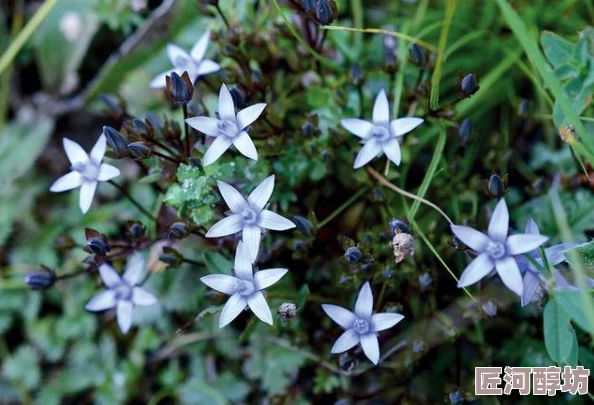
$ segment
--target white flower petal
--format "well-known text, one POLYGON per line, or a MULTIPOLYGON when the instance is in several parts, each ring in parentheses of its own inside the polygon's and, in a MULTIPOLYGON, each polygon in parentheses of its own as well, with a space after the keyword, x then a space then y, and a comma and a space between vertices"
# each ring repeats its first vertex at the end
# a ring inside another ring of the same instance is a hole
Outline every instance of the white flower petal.
POLYGON ((258 154, 255 146, 252 140, 249 135, 246 131, 241 131, 241 133, 232 139, 233 144, 240 153, 246 157, 253 160, 258 161, 258 154))
POLYGON ((221 69, 219 64, 211 60, 206 59, 202 61, 199 65, 197 73, 200 76, 206 75, 212 73, 219 71, 221 69))
POLYGON ((180 47, 174 44, 167 44, 166 50, 169 59, 172 65, 177 69, 182 70, 186 70, 188 65, 191 60, 190 55, 184 50, 180 47))
POLYGON ((343 333, 336 341, 331 349, 331 353, 341 353, 346 351, 350 349, 360 343, 360 337, 358 333, 352 329, 349 329, 343 333))
POLYGON ((132 318, 133 306, 132 302, 122 300, 117 303, 117 320, 119 327, 123 334, 126 334, 129 330, 131 326, 132 322, 132 318))
POLYGON ((271 269, 263 270, 256 272, 254 276, 256 288, 259 290, 265 289, 278 282, 288 271, 287 269, 277 268, 271 269))
POLYGON ((469 247, 475 251, 481 253, 485 251, 487 246, 490 242, 490 238, 486 235, 481 232, 474 229, 470 227, 457 225, 451 225, 451 229, 455 236, 461 241, 469 247))
POLYGON ((210 146, 203 158, 203 165, 206 166, 211 164, 215 162, 224 152, 228 150, 232 143, 230 139, 224 136, 220 136, 215 138, 213 142, 210 146))
POLYGON ((410 117, 402 118, 393 120, 390 124, 393 134, 398 137, 402 136, 413 130, 424 122, 424 120, 420 118, 410 117))
POLYGON ((132 301, 135 305, 146 306, 154 305, 158 302, 156 297, 154 295, 139 287, 134 287, 132 294, 132 301))
POLYGON ((384 153, 388 158, 391 161, 396 165, 400 165, 401 161, 401 152, 400 145, 397 139, 392 139, 382 145, 382 149, 384 153))
POLYGON ((506 240, 508 234, 509 222, 509 213, 508 208, 504 199, 502 198, 498 203, 495 208, 489 223, 488 230, 488 234, 490 238, 496 241, 504 243, 506 240))
POLYGON ((256 260, 258 255, 260 243, 261 235, 261 227, 254 225, 246 225, 243 229, 242 235, 242 239, 246 249, 248 256, 253 264, 256 260))
POLYGON ((97 179, 99 181, 107 181, 119 176, 121 171, 117 168, 109 164, 103 163, 100 167, 97 179))
POLYGON ((521 274, 518 266, 515 260, 511 257, 506 257, 495 262, 495 266, 498 274, 506 286, 512 291, 522 298, 523 295, 523 282, 521 274))
POLYGON ((536 249, 543 244, 549 239, 548 237, 543 235, 529 234, 517 234, 507 237, 507 255, 514 255, 526 253, 536 249))
POLYGON ((102 161, 106 151, 106 136, 102 133, 88 155, 95 164, 100 165, 102 161))
POLYGON ((254 122, 262 113, 266 106, 266 103, 259 103, 246 108, 238 112, 237 117, 237 124, 239 129, 243 130, 254 122))
POLYGON ((341 124, 346 130, 360 138, 364 139, 368 138, 371 131, 374 127, 373 123, 360 119, 354 118, 349 119, 345 119, 341 120, 341 124))
POLYGON ((373 310, 373 296, 371 288, 369 282, 366 282, 362 287, 360 291, 356 302, 354 311, 357 316, 363 318, 370 318, 373 310))
POLYGON ((382 153, 382 148, 380 144, 373 138, 366 142, 356 157, 353 168, 356 169, 361 167, 365 165, 371 161, 382 153))
POLYGON ((272 230, 281 231, 297 227, 293 222, 286 218, 272 211, 268 210, 263 210, 260 214, 258 225, 261 227, 266 228, 272 230))
POLYGON ((242 241, 239 241, 236 251, 234 263, 234 271, 238 278, 245 280, 254 280, 252 262, 249 252, 246 248, 242 241))
POLYGON ((385 90, 382 89, 376 98, 374 105, 372 118, 374 123, 388 123, 390 120, 390 114, 389 105, 387 97, 385 90))
POLYGON ((111 290, 106 290, 101 292, 96 295, 85 305, 85 309, 89 311, 101 311, 112 308, 116 306, 117 302, 115 298, 115 291, 111 290))
POLYGON ((521 300, 521 305, 524 306, 528 305, 532 300, 532 298, 538 289, 541 283, 541 280, 538 274, 532 271, 527 271, 523 279, 523 292, 521 300))
POLYGON ((110 266, 106 264, 102 264, 98 270, 101 278, 104 284, 109 288, 113 288, 119 286, 122 282, 120 275, 110 266))
POLYGON ((215 137, 219 135, 219 131, 218 126, 220 121, 217 119, 204 116, 199 116, 186 119, 186 123, 198 131, 208 136, 215 137))
POLYGON ((190 52, 190 56, 197 62, 202 60, 204 58, 210 39, 210 34, 211 34, 210 30, 206 30, 203 34, 198 40, 192 48, 190 52))
POLYGON ((237 293, 231 296, 224 306, 219 318, 219 328, 222 328, 227 325, 232 321, 244 310, 247 305, 247 301, 244 297, 237 293))
POLYGON ((218 108, 219 118, 222 120, 229 120, 233 121, 236 119, 234 103, 230 92, 224 83, 221 87, 219 94, 219 101, 218 108))
POLYGON ((336 305, 330 304, 322 304, 322 308, 327 315, 335 322, 343 328, 347 329, 351 328, 357 316, 352 312, 342 307, 336 305))
POLYGON ((378 313, 371 316, 371 332, 377 332, 388 329, 392 327, 401 321, 404 317, 403 315, 396 313, 378 313))
POLYGON ((80 189, 79 204, 80 208, 83 214, 88 211, 92 203, 93 199, 98 184, 95 180, 95 182, 83 182, 80 189))
POLYGON ((236 214, 240 214, 246 207, 247 203, 245 199, 235 188, 228 184, 221 181, 217 181, 218 188, 225 202, 232 212, 236 214))
POLYGON ((360 341, 363 351, 368 358, 373 364, 377 365, 379 361, 380 352, 379 351, 379 345, 377 337, 374 333, 370 333, 365 335, 360 336, 360 341))
POLYGON ((242 216, 235 214, 229 216, 222 219, 213 225, 208 231, 205 236, 208 238, 220 237, 229 235, 234 234, 242 230, 242 216))
POLYGON ((458 288, 466 287, 475 283, 484 277, 492 271, 495 267, 489 256, 486 253, 482 253, 474 259, 466 268, 462 274, 458 283, 458 288))
POLYGON ((77 172, 73 171, 64 175, 59 178, 51 185, 50 190, 52 192, 61 192, 73 189, 81 186, 83 181, 82 176, 77 172))
POLYGON ((145 264, 144 257, 141 252, 136 252, 129 256, 125 271, 122 278, 131 286, 136 285, 141 281, 145 271, 145 264))
POLYGON ((153 78, 149 83, 149 87, 153 89, 158 89, 165 88, 166 86, 166 77, 171 75, 174 71, 175 72, 179 74, 179 70, 177 69, 170 69, 170 70, 160 73, 153 78))
POLYGON ((260 211, 265 207, 271 196, 274 189, 275 176, 271 175, 262 181, 251 193, 248 197, 248 202, 251 207, 255 210, 260 211))
POLYGON ((88 155, 81 146, 77 143, 67 138, 63 138, 63 146, 66 154, 71 164, 73 165, 77 163, 87 163, 89 159, 88 155))
POLYGON ((539 228, 536 222, 531 218, 527 221, 525 228, 525 233, 528 234, 534 234, 539 235, 540 233, 539 228))
POLYGON ((209 287, 217 291, 224 293, 228 295, 233 295, 237 290, 238 282, 239 280, 235 277, 227 275, 221 274, 213 274, 201 277, 200 280, 209 287))
POLYGON ((272 325, 273 323, 272 315, 269 307, 262 293, 258 291, 253 294, 249 297, 247 301, 249 306, 252 311, 259 319, 268 324, 272 325))

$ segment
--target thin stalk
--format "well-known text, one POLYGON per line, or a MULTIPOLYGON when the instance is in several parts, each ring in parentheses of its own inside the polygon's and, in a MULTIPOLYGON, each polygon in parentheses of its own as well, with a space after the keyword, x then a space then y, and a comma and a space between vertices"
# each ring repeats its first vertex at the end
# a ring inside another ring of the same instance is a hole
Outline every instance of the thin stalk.
POLYGON ((445 57, 445 49, 447 45, 448 34, 456 7, 457 0, 449 0, 447 6, 445 13, 444 22, 439 40, 439 45, 436 64, 431 81, 432 85, 431 87, 430 104, 431 111, 438 109, 439 101, 439 90, 443 64, 445 57))
POLYGON ((107 181, 122 193, 134 206, 146 216, 152 220, 156 223, 157 219, 147 210, 140 204, 120 185, 111 180, 107 181))
POLYGON ((452 220, 447 216, 447 214, 436 205, 433 203, 425 199, 414 194, 408 192, 398 187, 389 181, 379 173, 371 167, 367 167, 368 173, 385 186, 402 195, 420 202, 426 204, 434 209, 444 217, 450 224, 454 224, 452 220))
MULTIPOLYGON (((8 114, 11 85, 12 73, 12 69, 10 69, 1 77, 0 86, 0 133, 8 114)), ((11 30, 11 38, 15 38, 22 27, 24 22, 24 7, 23 0, 16 2, 13 19, 13 22, 11 30)))
POLYGON ((153 150, 153 155, 160 157, 173 163, 178 164, 182 163, 180 160, 173 157, 171 157, 160 152, 154 151, 153 150))
POLYGON ((338 216, 342 212, 347 208, 366 192, 367 190, 366 188, 362 188, 357 192, 350 198, 327 217, 322 221, 318 225, 318 229, 319 229, 326 225, 338 216))
POLYGON ((217 2, 215 6, 218 12, 225 24, 228 30, 229 28, 230 30, 230 25, 226 17, 222 11, 218 2, 217 2))
POLYGON ((182 105, 184 120, 185 141, 186 151, 186 155, 191 158, 192 148, 191 150, 190 131, 189 126, 186 120, 188 119, 188 112, 187 103, 182 105))

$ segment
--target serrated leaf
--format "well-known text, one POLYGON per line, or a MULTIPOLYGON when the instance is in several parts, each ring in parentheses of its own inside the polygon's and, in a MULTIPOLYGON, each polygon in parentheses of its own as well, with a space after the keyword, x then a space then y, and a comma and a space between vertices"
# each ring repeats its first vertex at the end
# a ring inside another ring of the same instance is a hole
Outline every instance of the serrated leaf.
POLYGON ((543 314, 543 318, 544 340, 547 351, 552 360, 559 364, 567 362, 572 349, 572 344, 575 338, 575 332, 571 326, 567 315, 555 300, 553 299, 546 304, 543 314))

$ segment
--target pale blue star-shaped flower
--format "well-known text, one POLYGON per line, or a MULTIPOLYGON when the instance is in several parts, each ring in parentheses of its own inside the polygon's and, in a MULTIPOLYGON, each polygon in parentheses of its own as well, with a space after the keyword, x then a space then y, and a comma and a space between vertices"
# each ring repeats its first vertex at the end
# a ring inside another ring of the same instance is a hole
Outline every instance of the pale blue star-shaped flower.
POLYGON ((259 249, 262 230, 267 229, 281 231, 296 227, 293 222, 272 211, 265 209, 274 189, 274 182, 275 176, 271 175, 259 184, 246 199, 233 187, 221 181, 217 182, 221 194, 232 213, 213 225, 206 234, 207 238, 221 237, 242 232, 242 239, 249 257, 252 263, 256 260, 259 249))
MULTIPOLYGON (((544 275, 524 256, 517 256, 516 260, 522 274, 524 273, 523 284, 522 307, 531 302, 534 295, 543 285, 547 288, 548 284, 544 275)), ((567 282, 559 270, 554 267, 566 261, 565 252, 580 246, 577 242, 567 242, 554 245, 544 249, 545 254, 548 264, 554 268, 555 285, 559 288, 577 291, 577 287, 567 282)), ((535 221, 531 217, 527 223, 525 229, 526 234, 540 235, 540 231, 535 221)), ((542 268, 544 265, 539 249, 526 253, 542 268)), ((586 282, 587 286, 591 288, 594 287, 594 280, 587 277, 586 282)))
POLYGON ((475 283, 495 270, 507 287, 522 298, 523 294, 523 282, 520 270, 516 261, 513 256, 523 254, 536 249, 548 240, 547 236, 531 234, 517 234, 508 236, 509 226, 509 210, 503 197, 495 207, 489 223, 487 235, 468 226, 451 225, 452 232, 465 244, 477 253, 477 257, 468 265, 461 276, 458 285, 459 289, 475 283))
POLYGON ((257 271, 254 275, 249 253, 242 242, 240 240, 236 253, 234 264, 234 270, 235 276, 220 274, 213 274, 202 277, 201 281, 212 289, 231 296, 230 297, 223 308, 219 318, 219 327, 222 328, 232 322, 247 306, 262 321, 271 325, 273 324, 272 314, 264 296, 262 290, 278 282, 288 271, 287 269, 277 268, 257 271))
POLYGON ((323 304, 322 307, 326 314, 335 322, 342 327, 345 331, 337 340, 331 349, 331 353, 341 353, 346 351, 359 344, 360 344, 365 354, 371 362, 377 365, 380 355, 377 333, 392 327, 402 320, 404 316, 400 314, 390 312, 373 314, 373 297, 371 288, 369 282, 366 282, 361 289, 355 304, 354 313, 340 306, 329 304, 323 304))
POLYGON ((190 79, 194 84, 198 77, 219 71, 221 67, 216 62, 204 58, 210 41, 210 31, 206 31, 199 39, 188 53, 178 46, 174 44, 167 44, 167 54, 170 61, 174 68, 160 74, 153 78, 150 83, 150 88, 166 88, 166 77, 175 72, 180 76, 187 71, 190 79))
POLYGON ((120 170, 111 165, 102 162, 106 149, 106 138, 104 134, 101 135, 89 154, 87 154, 81 146, 75 142, 67 138, 63 138, 63 145, 67 156, 71 164, 71 172, 57 179, 50 187, 50 192, 61 192, 80 187, 79 205, 82 212, 86 213, 90 208, 98 183, 110 180, 120 175, 120 170))
POLYGON ((99 267, 99 271, 101 278, 107 289, 101 292, 95 296, 86 304, 85 308, 90 311, 102 311, 116 307, 117 321, 120 329, 124 334, 128 332, 131 326, 133 310, 136 305, 145 306, 157 304, 157 300, 155 296, 138 286, 141 281, 145 271, 143 255, 138 252, 130 256, 123 276, 121 276, 109 265, 103 264, 99 267))
POLYGON ((258 160, 258 154, 254 144, 247 131, 247 129, 262 113, 267 104, 259 103, 243 109, 236 114, 234 102, 230 92, 224 83, 220 90, 218 104, 218 118, 214 118, 203 116, 193 117, 185 120, 191 127, 204 134, 215 138, 203 158, 203 165, 206 166, 213 163, 226 151, 233 145, 243 155, 253 160, 258 160))
POLYGON ((364 145, 356 157, 353 168, 357 169, 365 165, 375 158, 384 154, 396 165, 400 165, 401 159, 400 143, 404 135, 413 130, 423 123, 423 119, 411 117, 397 119, 390 121, 390 110, 388 100, 385 91, 382 89, 376 98, 372 115, 372 122, 355 118, 341 120, 341 125, 348 131, 359 137, 364 145))

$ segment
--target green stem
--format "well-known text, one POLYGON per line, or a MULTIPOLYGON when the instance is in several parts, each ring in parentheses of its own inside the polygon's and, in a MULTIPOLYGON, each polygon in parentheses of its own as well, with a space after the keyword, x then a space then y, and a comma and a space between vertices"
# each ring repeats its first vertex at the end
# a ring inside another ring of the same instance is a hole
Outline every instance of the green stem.
POLYGON ((326 225, 339 215, 343 211, 347 208, 366 192, 368 188, 362 188, 357 192, 350 198, 327 217, 322 221, 318 225, 318 229, 319 229, 326 225))
POLYGON ((139 203, 120 185, 111 180, 107 181, 122 193, 134 206, 146 216, 156 223, 157 219, 139 203))
POLYGON ((15 57, 28 40, 47 16, 54 6, 57 4, 58 0, 46 0, 43 5, 39 8, 35 14, 2 55, 0 58, 0 76, 7 69, 15 57))
POLYGON ((440 36, 436 65, 433 74, 431 83, 430 108, 434 110, 438 109, 439 99, 439 88, 443 64, 445 57, 445 49, 447 45, 448 34, 456 7, 457 0, 449 0, 447 6, 445 13, 444 22, 440 36))

